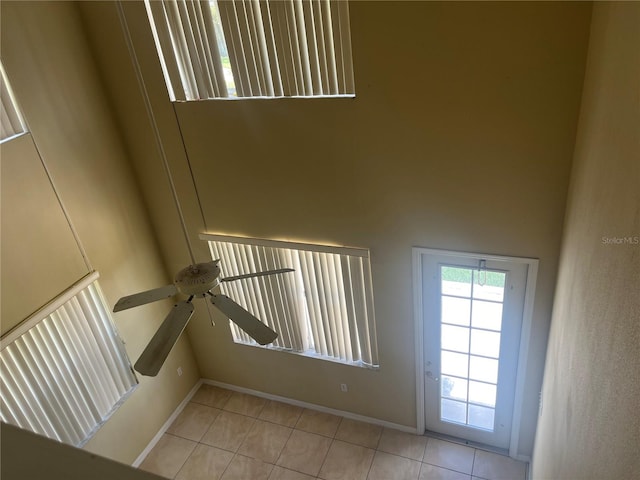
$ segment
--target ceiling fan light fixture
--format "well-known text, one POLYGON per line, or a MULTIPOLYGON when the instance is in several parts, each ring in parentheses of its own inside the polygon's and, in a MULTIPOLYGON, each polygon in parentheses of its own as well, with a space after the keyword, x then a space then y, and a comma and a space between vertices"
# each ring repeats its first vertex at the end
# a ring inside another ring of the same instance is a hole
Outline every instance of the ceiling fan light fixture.
POLYGON ((214 288, 219 284, 219 279, 220 269, 218 265, 219 261, 215 261, 191 265, 181 270, 176 274, 174 282, 179 292, 187 296, 196 295, 202 296, 214 288))

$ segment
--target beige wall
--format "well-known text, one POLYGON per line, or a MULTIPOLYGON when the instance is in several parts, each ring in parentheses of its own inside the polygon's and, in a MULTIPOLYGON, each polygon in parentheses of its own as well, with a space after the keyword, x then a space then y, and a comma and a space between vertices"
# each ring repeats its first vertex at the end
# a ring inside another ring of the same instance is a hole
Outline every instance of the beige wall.
POLYGON ((30 479, 65 480, 81 479, 102 480, 161 480, 163 477, 119 463, 32 433, 6 424, 2 424, 1 432, 2 438, 2 462, 0 466, 0 475, 3 480, 23 480, 30 479))
POLYGON ((587 69, 557 287, 543 389, 543 408, 536 439, 533 467, 534 479, 575 479, 636 478, 640 469, 640 416, 638 412, 640 385, 638 374, 640 370, 640 243, 640 3, 604 2, 594 7, 587 69))
MULTIPOLYGON (((41 163, 39 153, 50 171, 55 186, 84 247, 91 266, 100 273, 100 283, 110 306, 122 295, 169 283, 147 213, 88 47, 77 5, 70 2, 2 2, 1 6, 2 60, 32 134, 2 145, 2 331, 19 322, 88 272, 41 163)), ((179 343, 158 377, 151 380, 140 376, 141 386, 88 443, 86 449, 129 464, 136 458, 199 378, 199 373, 186 338, 179 343), (184 375, 179 378, 176 373, 177 366, 183 366, 184 375)), ((166 314, 170 304, 161 303, 113 315, 132 361, 136 359, 166 314)))
MULTIPOLYGON (((365 247, 371 250, 381 370, 372 371, 233 344, 223 318, 212 329, 203 311, 190 323, 189 334, 203 377, 365 415, 407 426, 416 427, 414 325, 412 306, 411 246, 419 246, 540 258, 540 263, 518 454, 531 455, 565 202, 583 79, 591 6, 587 3, 503 3, 359 2, 350 4, 357 98, 353 99, 215 101, 170 105, 142 5, 125 1, 124 8, 143 75, 194 242, 203 231, 365 247), (340 393, 339 383, 349 383, 349 393, 340 393), (183 133, 189 164, 180 138, 177 121, 183 133), (202 219, 195 193, 201 199, 202 219)), ((82 9, 102 71, 122 123, 135 166, 168 267, 174 272, 186 262, 184 244, 150 133, 126 47, 117 32, 120 27, 113 5, 88 3, 82 9)), ((197 260, 207 259, 206 245, 196 245, 197 260)))
POLYGON ((39 307, 43 305, 90 272, 42 163, 31 135, 27 134, 0 144, 1 166, 1 256, 2 265, 1 294, 2 298, 1 331, 3 335, 19 324, 39 307))

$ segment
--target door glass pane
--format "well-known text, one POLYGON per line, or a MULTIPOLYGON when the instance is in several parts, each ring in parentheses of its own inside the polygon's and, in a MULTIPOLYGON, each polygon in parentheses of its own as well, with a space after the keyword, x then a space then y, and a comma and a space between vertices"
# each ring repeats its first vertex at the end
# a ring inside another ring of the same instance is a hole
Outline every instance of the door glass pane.
POLYGON ((441 384, 442 386, 442 397, 452 398, 463 401, 467 401, 467 392, 468 382, 465 380, 459 378, 447 376, 443 376, 441 384))
POLYGON ((441 337, 441 345, 442 349, 461 352, 464 353, 468 353, 469 349, 469 328, 447 325, 442 325, 441 337))
POLYGON ((502 272, 483 270, 471 267, 441 266, 440 324, 441 332, 441 383, 440 388, 441 420, 459 423, 473 427, 493 431, 497 390, 504 293, 506 274, 502 272))
MULTIPOLYGON (((471 338, 471 353, 477 355, 489 357, 498 358, 500 349, 500 333, 488 331, 472 329, 471 338)), ((455 329, 460 327, 451 327, 455 329)))
POLYGON ((441 303, 442 313, 442 323, 455 324, 465 326, 469 326, 470 322, 471 306, 471 300, 469 299, 445 296, 443 294, 441 303))
POLYGON ((492 407, 495 407, 496 395, 496 385, 472 381, 469 381, 469 402, 480 404, 492 407))
POLYGON ((472 325, 473 327, 500 331, 501 327, 503 306, 502 303, 475 300, 473 301, 472 320, 472 325))
POLYGON ((466 404, 464 403, 442 398, 441 403, 441 419, 447 421, 465 424, 466 422, 466 404))
POLYGON ((425 383, 426 427, 442 433, 464 437, 504 448, 504 443, 511 429, 513 379, 517 365, 517 347, 526 282, 527 266, 507 259, 489 257, 486 261, 478 256, 469 254, 453 255, 427 254, 428 262, 416 266, 422 268, 425 292, 424 310, 429 329, 425 329, 425 371, 429 370, 431 380, 425 383))
POLYGON ((469 405, 469 425, 472 426, 489 430, 493 430, 494 424, 495 409, 474 405, 469 405))
POLYGON ((477 380, 497 384, 498 374, 498 360, 485 358, 484 357, 470 356, 470 366, 469 379, 477 380))
POLYGON ((466 378, 468 374, 469 356, 465 354, 455 353, 446 351, 442 351, 441 360, 441 370, 442 374, 447 374, 466 378))
POLYGON ((468 268, 462 268, 443 266, 441 268, 441 293, 444 295, 452 295, 470 297, 471 295, 472 270, 468 268))
POLYGON ((473 298, 497 301, 498 302, 502 302, 504 297, 505 273, 485 270, 482 271, 474 270, 473 275, 474 282, 473 287, 473 298))

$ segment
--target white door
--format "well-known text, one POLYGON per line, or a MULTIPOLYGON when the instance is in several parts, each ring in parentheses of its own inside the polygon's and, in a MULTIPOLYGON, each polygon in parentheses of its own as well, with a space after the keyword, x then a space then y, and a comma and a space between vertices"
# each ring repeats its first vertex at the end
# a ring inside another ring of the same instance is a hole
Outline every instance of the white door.
POLYGON ((425 419, 427 430, 507 449, 510 442, 520 339, 528 264, 465 254, 460 256, 429 254, 422 257, 422 291, 424 323, 425 419))

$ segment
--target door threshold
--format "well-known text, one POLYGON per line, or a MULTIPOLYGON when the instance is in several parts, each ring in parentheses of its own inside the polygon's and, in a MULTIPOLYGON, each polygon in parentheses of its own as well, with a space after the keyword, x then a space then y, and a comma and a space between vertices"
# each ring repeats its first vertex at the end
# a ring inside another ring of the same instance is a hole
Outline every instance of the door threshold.
POLYGON ((424 436, 437 439, 478 449, 493 453, 496 453, 504 456, 509 457, 508 449, 501 448, 488 445, 476 442, 431 431, 425 430, 424 436))

